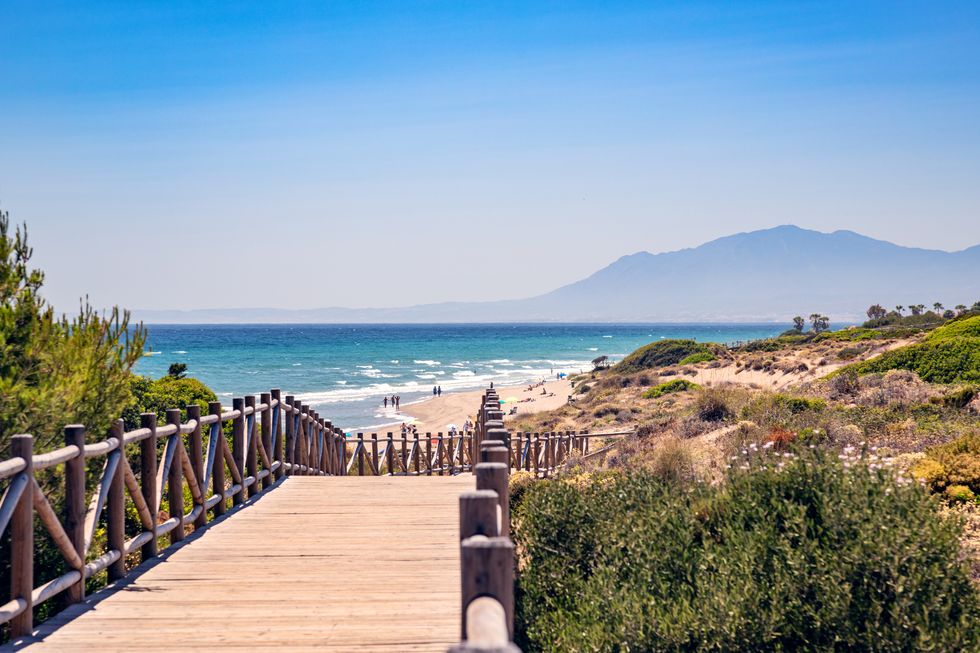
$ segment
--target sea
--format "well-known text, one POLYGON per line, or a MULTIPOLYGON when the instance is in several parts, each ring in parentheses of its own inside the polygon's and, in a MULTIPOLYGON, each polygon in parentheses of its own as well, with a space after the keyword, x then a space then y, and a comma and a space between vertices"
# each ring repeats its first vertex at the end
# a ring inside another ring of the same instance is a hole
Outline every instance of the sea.
POLYGON ((482 389, 492 382, 497 386, 519 385, 592 369, 591 360, 605 354, 613 363, 637 348, 660 339, 683 338, 707 342, 730 343, 774 336, 786 328, 784 324, 546 324, 331 325, 327 324, 149 325, 147 353, 136 366, 136 372, 153 378, 165 375, 171 362, 187 364, 187 374, 203 381, 217 393, 219 400, 230 405, 232 397, 279 388, 309 404, 346 431, 362 430, 405 421, 405 416, 383 408, 384 396, 400 395, 402 407, 433 397, 433 387, 445 393, 482 389))

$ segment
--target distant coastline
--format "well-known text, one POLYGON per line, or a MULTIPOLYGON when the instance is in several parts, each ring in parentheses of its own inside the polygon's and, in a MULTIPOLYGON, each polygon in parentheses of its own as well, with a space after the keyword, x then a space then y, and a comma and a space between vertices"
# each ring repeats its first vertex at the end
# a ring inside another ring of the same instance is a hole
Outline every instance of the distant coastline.
POLYGON ((786 329, 787 324, 532 324, 352 325, 292 324, 208 325, 149 325, 149 353, 137 364, 136 372, 153 377, 163 376, 172 362, 187 364, 188 374, 205 382, 224 403, 234 396, 264 391, 273 386, 295 395, 347 430, 400 422, 403 418, 383 410, 383 396, 400 395, 402 408, 431 397, 433 387, 442 389, 444 395, 481 389, 492 382, 503 387, 547 380, 562 372, 571 374, 591 368, 591 360, 604 355, 615 361, 638 347, 662 338, 686 338, 723 343, 767 337, 786 329))

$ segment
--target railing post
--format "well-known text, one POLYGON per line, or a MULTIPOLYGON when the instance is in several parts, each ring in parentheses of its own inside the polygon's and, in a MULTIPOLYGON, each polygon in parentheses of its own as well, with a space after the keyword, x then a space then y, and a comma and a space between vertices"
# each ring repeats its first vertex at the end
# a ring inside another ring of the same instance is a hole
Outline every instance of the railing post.
POLYGON ((170 544, 184 540, 184 513, 181 452, 182 438, 180 431, 181 423, 181 411, 177 409, 167 409, 166 418, 168 424, 176 427, 176 432, 171 436, 173 449, 172 456, 167 478, 169 511, 171 518, 177 518, 177 524, 170 532, 170 544))
POLYGON ((307 456, 307 462, 308 474, 313 475, 318 475, 319 471, 319 456, 318 452, 320 423, 317 412, 308 405, 304 405, 307 417, 307 425, 306 436, 307 440, 305 449, 307 456))
POLYGON ((272 435, 274 441, 273 452, 268 452, 273 458, 273 462, 279 461, 279 467, 276 469, 275 476, 276 481, 280 479, 285 475, 285 466, 283 458, 283 440, 281 423, 285 414, 282 408, 282 400, 281 389, 275 388, 271 390, 271 397, 273 401, 277 402, 273 415, 273 421, 274 427, 272 435))
POLYGON ((541 450, 540 433, 534 433, 533 454, 533 465, 534 473, 536 477, 539 475, 540 467, 540 456, 541 450))
MULTIPOLYGON (((20 473, 27 479, 23 490, 14 510, 9 523, 10 533, 11 573, 10 598, 14 600, 18 599, 24 602, 25 608, 11 620, 11 636, 16 637, 30 635, 33 629, 33 601, 32 597, 34 580, 33 573, 34 531, 33 508, 34 481, 33 464, 33 436, 26 434, 19 434, 12 437, 10 446, 11 454, 24 460, 27 467, 20 473)), ((15 481, 16 477, 11 480, 11 485, 15 481)))
POLYGON ((358 460, 357 462, 358 476, 364 476, 364 437, 362 431, 357 434, 357 444, 355 449, 358 460))
POLYGON ((285 473, 289 475, 294 475, 296 471, 293 466, 295 465, 295 422, 294 418, 295 414, 295 397, 292 395, 287 395, 285 399, 286 405, 290 407, 291 411, 283 411, 283 415, 285 422, 285 456, 284 461, 289 463, 289 468, 285 473))
POLYGON ((157 420, 157 413, 141 413, 141 428, 150 429, 150 435, 140 441, 140 481, 142 494, 149 510, 152 523, 152 537, 141 548, 141 560, 145 561, 157 556, 157 527, 159 512, 157 480, 157 438, 156 434, 157 420))
POLYGON ((308 476, 311 472, 310 452, 311 424, 308 405, 298 401, 298 405, 300 416, 300 420, 298 432, 299 459, 300 465, 300 473, 308 476))
POLYGON ((454 460, 455 456, 454 435, 451 431, 448 434, 448 471, 450 475, 453 475, 455 471, 455 467, 454 460))
POLYGON ((258 448, 257 416, 255 411, 256 399, 255 395, 249 395, 245 397, 245 408, 252 408, 252 415, 245 420, 245 425, 248 430, 246 437, 246 471, 243 475, 243 481, 246 476, 251 476, 254 480, 252 485, 248 491, 248 497, 256 497, 260 491, 258 476, 257 454, 258 448))
POLYGON ((245 402, 243 397, 233 398, 233 411, 238 411, 238 416, 233 419, 232 448, 232 458, 242 480, 239 491, 234 494, 232 498, 233 505, 239 505, 244 503, 246 497, 245 490, 245 419, 244 414, 245 402))
POLYGON ((85 583, 84 570, 85 552, 84 548, 85 494, 85 460, 84 456, 85 436, 85 426, 75 424, 65 427, 64 440, 66 446, 73 445, 78 448, 78 454, 65 462, 65 532, 83 565, 75 570, 80 573, 80 580, 66 590, 67 600, 71 603, 81 602, 84 598, 85 583))
POLYGON ((216 422, 210 426, 212 430, 209 442, 209 451, 214 457, 208 461, 212 466, 212 493, 221 498, 213 507, 215 517, 225 514, 226 509, 226 501, 224 497, 225 485, 225 465, 223 449, 224 439, 223 423, 221 419, 222 408, 220 402, 215 401, 208 404, 209 415, 216 416, 216 422), (211 441, 216 437, 217 441, 211 441))
POLYGON ((377 433, 371 433, 372 443, 372 458, 374 470, 380 477, 380 465, 378 447, 378 438, 377 433))
POLYGON ((437 450, 436 457, 438 464, 438 475, 443 477, 445 464, 444 465, 445 451, 442 431, 437 434, 437 450))
POLYGON ((401 466, 403 471, 406 475, 408 474, 407 457, 408 453, 407 448, 407 434, 403 431, 401 438, 401 466))
POLYGON ((348 440, 345 433, 341 429, 337 429, 337 436, 340 447, 341 455, 340 462, 341 460, 341 469, 340 471, 341 475, 347 475, 348 458, 347 445, 348 440))
POLYGON ((419 436, 417 432, 413 434, 413 451, 415 452, 414 461, 414 467, 415 475, 420 475, 420 466, 421 450, 419 444, 419 436))
POLYGON ((432 440, 430 432, 426 432, 425 436, 426 438, 425 446, 426 460, 426 475, 431 476, 432 474, 432 455, 431 440, 432 440))
MULTIPOLYGON (((261 440, 263 448, 270 465, 274 463, 274 457, 272 447, 272 433, 271 428, 272 424, 271 393, 261 393, 260 397, 260 401, 265 407, 261 412, 261 440)), ((272 469, 270 468, 262 483, 262 489, 268 489, 273 484, 274 478, 272 469)))
POLYGON ((394 441, 392 432, 388 432, 385 453, 388 475, 394 475, 395 471, 394 462, 394 441))
POLYGON ((321 422, 318 413, 311 408, 309 412, 311 429, 310 434, 311 444, 310 465, 313 469, 314 475, 318 475, 320 471, 320 446, 321 422))
POLYGON ((496 537, 490 538, 478 535, 463 540, 461 547, 462 613, 462 639, 467 640, 467 608, 473 600, 483 596, 490 596, 500 603, 503 608, 509 638, 512 640, 514 629, 514 598, 513 594, 514 572, 514 545, 508 537, 496 537))
MULTIPOLYGON (((189 454, 190 466, 193 471, 204 502, 208 499, 207 488, 202 485, 204 480, 204 465, 201 420, 201 407, 196 404, 190 404, 186 407, 188 419, 195 422, 195 426, 189 436, 189 454)), ((207 512, 202 503, 202 509, 194 521, 194 529, 197 530, 204 527, 207 522, 207 512)))
MULTIPOLYGON (((109 580, 113 581, 123 578, 126 573, 125 530, 125 475, 124 464, 116 464, 116 470, 111 480, 107 497, 106 515, 107 527, 107 545, 109 550, 119 551, 119 558, 108 567, 107 571, 109 580)), ((110 437, 118 439, 119 445, 118 452, 122 460, 126 455, 124 443, 124 423, 122 419, 118 419, 113 422, 110 432, 110 437)))
POLYGON ((324 461, 324 472, 328 475, 333 474, 336 467, 336 457, 335 453, 336 447, 336 441, 332 422, 328 421, 325 424, 324 436, 323 440, 325 449, 323 457, 324 461))
POLYGON ((322 426, 321 433, 321 451, 320 462, 321 472, 324 476, 329 474, 330 451, 332 449, 331 440, 331 435, 333 432, 333 426, 332 421, 321 419, 322 426))
POLYGON ((460 541, 475 535, 483 535, 489 537, 495 537, 499 535, 498 513, 498 496, 496 492, 491 490, 477 490, 462 493, 459 498, 460 526, 460 541))
POLYGON ((508 478, 508 472, 506 464, 502 463, 489 462, 476 464, 477 475, 476 484, 476 490, 494 490, 497 494, 500 513, 499 535, 509 537, 510 529, 508 478))

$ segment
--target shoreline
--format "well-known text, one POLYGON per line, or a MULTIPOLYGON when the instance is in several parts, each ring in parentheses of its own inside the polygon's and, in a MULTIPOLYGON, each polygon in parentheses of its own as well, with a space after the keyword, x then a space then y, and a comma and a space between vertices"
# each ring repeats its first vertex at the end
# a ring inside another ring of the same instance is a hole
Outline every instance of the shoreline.
MULTIPOLYGON (((468 417, 474 420, 484 389, 446 392, 442 395, 422 399, 402 406, 399 412, 391 411, 391 417, 406 417, 372 427, 354 429, 352 433, 361 432, 389 430, 393 432, 399 430, 402 423, 413 425, 422 433, 447 432, 453 423, 460 430, 468 417)), ((494 385, 500 392, 505 419, 551 410, 566 404, 571 391, 571 382, 567 379, 512 385, 494 385), (508 414, 513 407, 517 408, 516 416, 508 414)))

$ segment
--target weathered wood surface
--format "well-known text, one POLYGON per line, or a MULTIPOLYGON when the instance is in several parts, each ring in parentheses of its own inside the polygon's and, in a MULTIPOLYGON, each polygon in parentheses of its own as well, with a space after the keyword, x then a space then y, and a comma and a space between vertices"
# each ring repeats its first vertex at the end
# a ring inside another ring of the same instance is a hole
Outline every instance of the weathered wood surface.
POLYGON ((265 493, 167 551, 144 571, 122 581, 120 586, 94 594, 41 625, 33 642, 19 644, 15 650, 44 651, 188 651, 205 650, 268 651, 444 651, 459 638, 460 627, 459 494, 475 488, 472 475, 412 477, 288 477, 275 492, 265 493))

